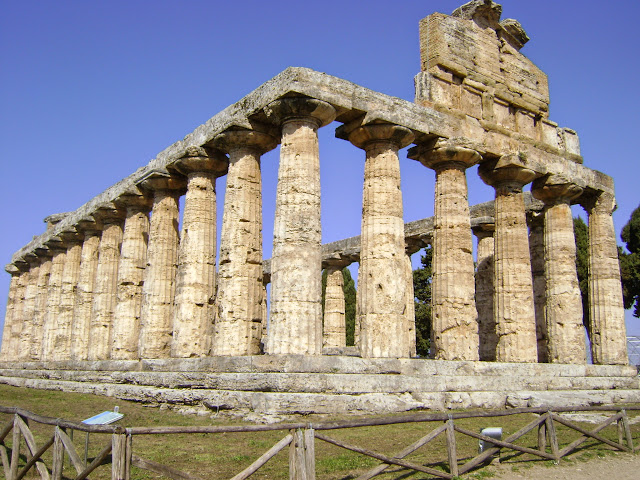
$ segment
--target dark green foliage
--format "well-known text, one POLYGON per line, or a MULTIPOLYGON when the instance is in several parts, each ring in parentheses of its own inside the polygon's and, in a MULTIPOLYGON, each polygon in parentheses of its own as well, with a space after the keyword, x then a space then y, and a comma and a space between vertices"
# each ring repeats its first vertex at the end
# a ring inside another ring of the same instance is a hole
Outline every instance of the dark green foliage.
POLYGON ((632 212, 629 222, 622 228, 621 237, 626 246, 628 253, 619 248, 619 253, 623 291, 624 307, 627 309, 634 307, 633 315, 640 319, 640 206, 632 212))
POLYGON ((577 273, 582 300, 583 310, 583 323, 589 333, 590 331, 588 288, 588 272, 589 246, 588 227, 582 218, 574 216, 573 221, 576 249, 576 265, 577 273))
POLYGON ((432 270, 432 259, 433 251, 431 247, 426 247, 421 258, 422 267, 413 271, 413 276, 415 300, 416 343, 417 354, 423 357, 428 356, 430 344, 431 320, 431 292, 432 270))
MULTIPOLYGON (((344 284, 343 288, 345 299, 345 313, 346 335, 346 346, 354 346, 355 319, 356 303, 356 292, 355 283, 348 268, 346 266, 342 271, 344 284)), ((325 295, 326 289, 327 277, 328 273, 326 269, 322 272, 322 297, 323 317, 324 315, 325 295)))

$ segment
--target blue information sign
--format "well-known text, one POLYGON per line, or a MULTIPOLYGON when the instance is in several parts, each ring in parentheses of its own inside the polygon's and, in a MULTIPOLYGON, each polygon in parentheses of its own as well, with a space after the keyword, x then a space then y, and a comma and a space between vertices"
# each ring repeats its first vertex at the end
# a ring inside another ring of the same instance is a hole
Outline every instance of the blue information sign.
POLYGON ((105 411, 88 419, 82 421, 82 423, 92 425, 105 425, 113 423, 121 419, 124 415, 120 413, 111 411, 105 411))

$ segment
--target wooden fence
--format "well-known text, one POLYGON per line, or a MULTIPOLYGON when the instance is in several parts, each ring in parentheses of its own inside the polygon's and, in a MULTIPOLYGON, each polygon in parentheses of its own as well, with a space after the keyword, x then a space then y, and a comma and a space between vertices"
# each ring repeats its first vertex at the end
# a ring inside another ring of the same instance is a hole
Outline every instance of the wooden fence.
POLYGON ((640 410, 640 406, 610 406, 554 408, 519 408, 510 410, 445 413, 429 413, 317 423, 292 423, 269 425, 172 427, 133 427, 89 425, 38 415, 16 407, 0 407, 0 413, 13 415, 11 419, 0 431, 0 455, 6 480, 20 480, 34 467, 42 480, 58 480, 62 478, 66 454, 77 473, 65 472, 65 477, 83 480, 101 465, 111 465, 111 480, 130 480, 131 465, 160 474, 175 480, 197 480, 195 476, 138 456, 132 452, 132 437, 138 435, 169 435, 173 434, 283 431, 285 436, 243 471, 234 476, 232 480, 239 480, 248 478, 280 451, 289 446, 289 479, 304 480, 315 479, 315 441, 319 440, 379 460, 380 465, 361 475, 357 480, 366 480, 374 477, 393 465, 447 479, 452 479, 484 464, 502 449, 509 449, 557 462, 588 440, 593 439, 623 452, 639 452, 640 446, 634 446, 627 410, 640 410), (335 439, 322 432, 339 429, 408 423, 415 422, 436 423, 436 428, 392 457, 335 439), (469 418, 492 418, 525 413, 538 414, 535 419, 515 433, 502 440, 491 438, 456 425, 455 420, 469 418), (409 455, 441 435, 445 435, 448 461, 448 472, 403 460, 409 455), (111 435, 104 447, 90 462, 82 459, 75 449, 70 435, 74 431, 111 435), (459 462, 456 446, 455 432, 495 445, 462 464, 459 462), (614 412, 590 431, 558 415, 561 412, 614 412), (29 421, 54 427, 53 435, 42 445, 38 446, 29 427, 29 421), (556 433, 556 424, 561 424, 581 435, 560 450, 556 433), (537 428, 537 449, 522 446, 515 443, 518 439, 537 428), (599 434, 605 427, 617 423, 618 441, 612 441, 599 434), (50 468, 45 465, 42 455, 53 446, 53 457, 50 468), (21 445, 24 439, 26 464, 19 469, 21 445), (11 448, 4 443, 11 433, 11 448))

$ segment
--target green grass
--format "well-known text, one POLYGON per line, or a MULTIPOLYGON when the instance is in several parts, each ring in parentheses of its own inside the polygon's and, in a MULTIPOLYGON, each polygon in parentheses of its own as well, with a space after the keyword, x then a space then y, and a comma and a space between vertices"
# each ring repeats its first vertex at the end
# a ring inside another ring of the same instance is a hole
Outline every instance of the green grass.
MULTIPOLYGON (((200 478, 229 478, 243 470, 289 433, 282 430, 269 432, 202 434, 142 435, 133 437, 133 453, 139 456, 191 474, 200 478)), ((124 426, 168 426, 225 425, 244 424, 243 420, 236 417, 185 416, 166 408, 162 409, 108 397, 11 387, 0 385, 0 405, 17 406, 41 415, 80 421, 117 405, 125 416, 119 423, 124 426)), ((322 433, 327 436, 390 456, 395 454, 439 426, 440 422, 433 422, 333 430, 322 433)), ((317 440, 315 441, 317 479, 352 479, 379 464, 378 460, 317 440)), ((475 432, 487 427, 501 426, 505 438, 536 417, 532 413, 494 418, 456 419, 456 424, 475 432)), ((445 435, 441 435, 431 442, 404 459, 407 461, 448 472, 445 435)), ((251 478, 288 479, 288 448, 284 448, 251 478)), ((523 472, 533 464, 553 465, 552 461, 504 449, 500 457, 501 463, 511 465, 515 471, 523 472)), ((563 463, 588 461, 593 458, 612 454, 612 448, 590 439, 568 459, 562 459, 563 463)), ((458 457, 460 466, 477 454, 478 440, 456 433, 458 457)), ((388 479, 418 479, 426 475, 391 465, 384 474, 375 478, 388 479)), ((110 440, 110 435, 91 434, 89 446, 89 459, 93 458, 110 440)), ((52 427, 29 422, 37 443, 41 445, 52 436, 52 427)), ((560 449, 581 435, 561 425, 556 425, 560 449)), ((133 480, 149 480, 163 478, 149 471, 132 468, 133 480)), ((537 433, 535 429, 516 442, 520 445, 537 448, 537 433)), ((464 477, 470 479, 491 478, 493 468, 489 466, 474 471, 464 477)), ((111 467, 104 465, 91 475, 92 480, 109 480, 111 467)), ((85 434, 76 431, 73 441, 77 452, 83 458, 85 434)), ((602 435, 614 441, 619 440, 615 423, 601 431, 602 435)), ((306 415, 304 421, 340 420, 340 416, 324 417, 306 415)), ((640 424, 631 426, 635 443, 640 443, 640 424)), ((0 414, 0 428, 11 420, 9 415, 0 414)), ((66 462, 64 473, 67 478, 76 471, 66 462)), ((51 465, 52 448, 43 457, 47 466, 51 465)), ((9 434, 4 443, 10 447, 12 439, 9 434)), ((38 478, 31 471, 26 479, 38 478)), ((637 412, 628 411, 631 417, 637 412)), ((22 465, 27 460, 23 454, 22 465)))

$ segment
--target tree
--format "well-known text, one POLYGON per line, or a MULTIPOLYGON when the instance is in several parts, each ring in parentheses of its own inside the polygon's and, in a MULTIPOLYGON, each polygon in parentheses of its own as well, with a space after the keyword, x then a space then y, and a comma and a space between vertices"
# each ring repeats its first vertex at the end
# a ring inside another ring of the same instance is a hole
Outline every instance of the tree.
MULTIPOLYGON (((348 268, 346 267, 342 269, 343 279, 343 289, 345 300, 345 316, 346 338, 346 346, 354 346, 355 321, 356 301, 356 292, 355 283, 348 268)), ((328 272, 325 268, 322 274, 322 299, 323 317, 324 315, 324 309, 326 288, 328 272)))
POLYGON ((626 246, 628 253, 619 247, 619 253, 621 272, 624 306, 626 310, 634 307, 633 315, 640 319, 640 205, 632 213, 628 223, 622 228, 621 237, 626 246))
POLYGON ((589 250, 589 243, 588 228, 582 217, 574 217, 573 222, 576 250, 576 268, 582 300, 583 312, 583 323, 588 332, 590 332, 589 302, 588 293, 588 272, 589 250))
POLYGON ((432 261, 433 249, 428 246, 421 257, 421 267, 413 271, 413 276, 415 300, 416 347, 417 354, 423 357, 428 356, 430 347, 431 321, 431 292, 432 270, 432 261))

